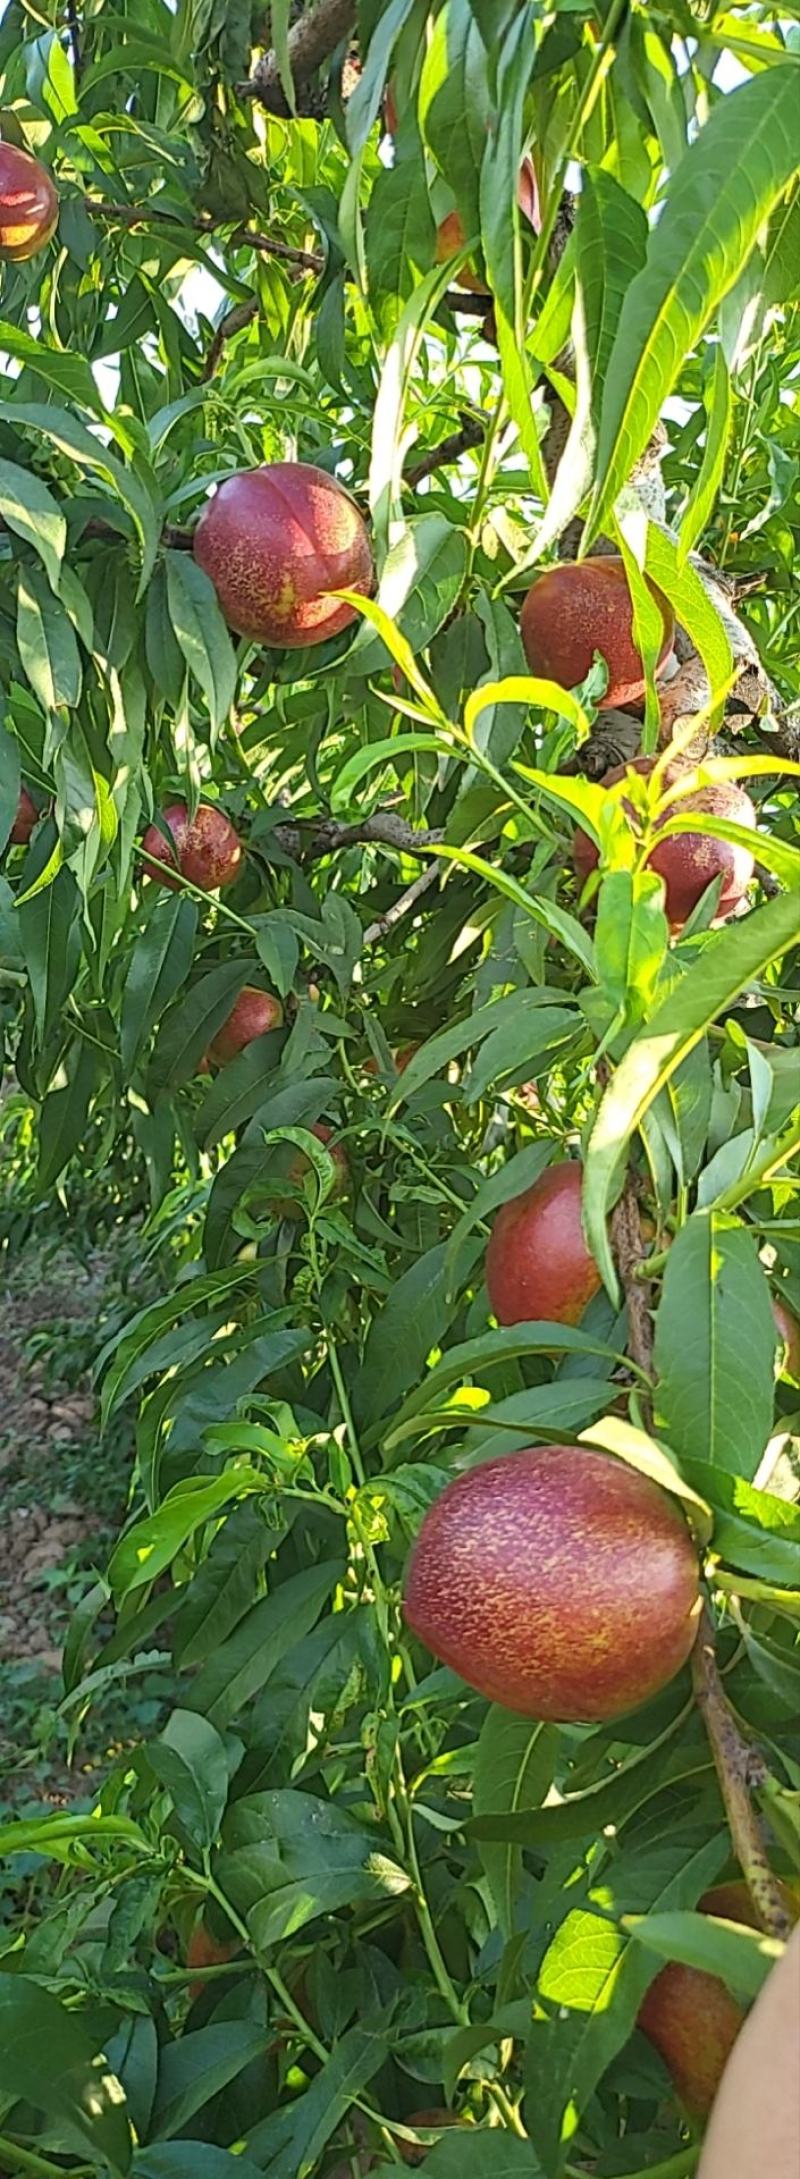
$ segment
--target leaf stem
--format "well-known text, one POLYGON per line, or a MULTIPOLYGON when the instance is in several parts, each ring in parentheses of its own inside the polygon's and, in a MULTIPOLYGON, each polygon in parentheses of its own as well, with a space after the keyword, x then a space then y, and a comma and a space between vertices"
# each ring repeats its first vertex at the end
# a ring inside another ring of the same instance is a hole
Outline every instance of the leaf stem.
MULTIPOLYGON (((32 2175, 32 2179, 65 2179, 64 2167, 29 2150, 5 2136, 0 2136, 0 2157, 21 2172, 32 2175)), ((84 2179, 84 2175, 91 2175, 93 2167, 89 2165, 70 2166, 69 2179, 84 2179)))

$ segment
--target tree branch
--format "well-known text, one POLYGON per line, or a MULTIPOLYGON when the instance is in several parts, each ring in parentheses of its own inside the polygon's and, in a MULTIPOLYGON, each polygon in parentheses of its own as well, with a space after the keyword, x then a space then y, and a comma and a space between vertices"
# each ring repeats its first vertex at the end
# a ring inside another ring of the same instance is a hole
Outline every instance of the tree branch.
POLYGON ((648 1283, 642 1280, 639 1270, 647 1254, 643 1239, 639 1206, 632 1177, 628 1174, 622 1194, 611 1215, 611 1235, 614 1253, 626 1301, 628 1320, 628 1348, 632 1358, 650 1379, 653 1374, 653 1335, 648 1283))
POLYGON ((361 844, 382 844, 404 853, 421 854, 444 838, 443 831, 419 829, 391 811, 376 811, 370 816, 357 822, 347 823, 330 818, 298 821, 276 825, 273 836, 278 845, 296 861, 319 859, 327 854, 361 844))
POLYGON ((203 380, 208 381, 213 377, 227 341, 254 320, 258 313, 259 305, 255 297, 248 301, 236 305, 224 315, 215 332, 209 347, 202 373, 203 380))
MULTIPOLYGON (((161 224, 185 229, 189 228, 198 233, 211 235, 233 223, 203 213, 186 217, 176 212, 167 211, 156 204, 135 206, 104 199, 95 199, 87 194, 84 199, 87 210, 94 215, 131 230, 140 225, 161 224)), ((325 258, 319 253, 303 250, 240 224, 234 226, 230 239, 235 243, 317 274, 324 269, 325 258)))
MULTIPOLYGON (((287 52, 296 95, 354 28, 357 13, 356 0, 317 0, 317 4, 306 11, 289 32, 287 52)), ((251 79, 238 86, 239 97, 255 99, 273 113, 283 117, 291 117, 291 109, 283 89, 276 53, 271 49, 257 63, 251 79)))
POLYGON ((373 943, 392 929, 412 910, 441 874, 440 865, 438 861, 428 865, 405 890, 385 913, 377 918, 364 930, 364 945, 373 943))
POLYGON ((472 417, 462 411, 460 428, 427 451, 408 473, 406 483, 414 489, 430 474, 456 460, 466 451, 481 444, 485 436, 486 424, 472 417))
POLYGON ((709 1738, 734 1849, 748 1887, 759 1926, 771 1937, 786 1939, 792 1931, 780 1884, 769 1867, 760 1820, 751 1800, 751 1790, 764 1783, 768 1770, 759 1752, 743 1736, 722 1685, 716 1661, 713 1626, 708 1610, 704 1609, 692 1656, 692 1674, 695 1697, 709 1738))

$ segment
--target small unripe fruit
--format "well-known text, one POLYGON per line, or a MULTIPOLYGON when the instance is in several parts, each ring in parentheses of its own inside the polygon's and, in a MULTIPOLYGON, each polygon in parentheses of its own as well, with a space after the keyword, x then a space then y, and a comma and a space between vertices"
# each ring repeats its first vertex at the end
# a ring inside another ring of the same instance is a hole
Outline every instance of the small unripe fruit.
POLYGON ((800 1383, 800 1321, 779 1297, 772 1295, 772 1311, 775 1324, 782 1347, 778 1375, 787 1376, 800 1383))
POLYGON ((233 475, 222 483, 203 511, 194 534, 195 559, 213 582, 225 620, 236 632, 275 647, 296 648, 318 644, 341 632, 356 618, 354 608, 330 594, 343 587, 369 595, 373 586, 373 563, 366 524, 352 497, 335 479, 313 464, 279 462, 233 475))
MULTIPOLYGON (((672 929, 680 929, 697 905, 709 884, 720 875, 723 880, 717 912, 718 921, 731 914, 746 890, 754 872, 754 853, 745 847, 698 831, 673 835, 659 844, 647 857, 646 866, 663 877, 665 888, 665 911, 672 929)), ((755 808, 748 795, 733 781, 708 784, 671 804, 665 815, 704 814, 721 817, 755 832, 757 820, 755 808)), ((593 840, 582 830, 577 830, 573 845, 575 867, 581 886, 596 867, 600 856, 593 840)), ((632 769, 647 778, 657 761, 654 757, 638 757, 629 764, 616 767, 605 776, 603 786, 612 787, 632 769)), ((681 775, 681 766, 668 766, 664 775, 664 789, 676 784, 681 775)))
POLYGON ((19 845, 27 844, 40 817, 40 813, 27 789, 21 786, 16 813, 9 836, 10 844, 19 845))
MULTIPOLYGON (((678 2096, 691 2117, 701 2120, 708 2116, 734 2043, 746 2014, 721 1978, 679 1962, 669 1962, 652 1981, 640 2010, 637 2023, 658 2051, 671 2074, 678 2096)), ((699 1901, 699 1911, 752 1928, 758 1927, 748 1887, 740 1881, 716 1886, 699 1901)), ((793 1887, 782 1886, 785 1907, 793 1923, 797 1918, 798 1906, 793 1887)))
MULTIPOLYGON (((606 709, 638 702, 645 692, 645 675, 634 632, 633 604, 623 559, 610 555, 575 563, 563 563, 548 570, 534 582, 523 604, 520 631, 531 674, 554 681, 565 689, 573 689, 587 678, 597 651, 607 661, 608 685, 601 702, 606 709)), ((670 604, 653 583, 647 584, 661 611, 664 628, 658 663, 662 667, 671 651, 674 635, 674 618, 670 604)))
POLYGON ((408 1567, 404 1604, 407 1623, 439 1660, 454 1669, 480 1694, 526 1716, 565 1722, 606 1721, 636 1708, 661 1691, 686 1662, 696 1635, 701 1605, 697 1556, 689 1531, 677 1504, 646 1476, 601 1452, 571 1446, 534 1447, 484 1463, 450 1483, 426 1515, 408 1567))
POLYGON ((209 1059, 217 1065, 223 1065, 232 1060, 248 1045, 257 1038, 281 1026, 284 1018, 282 1005, 276 997, 255 987, 245 986, 236 1001, 228 1018, 212 1040, 208 1053, 209 1059))
POLYGON ((30 153, 12 143, 0 143, 0 260, 12 263, 26 262, 46 246, 56 229, 59 212, 59 199, 50 174, 30 153))
POLYGON ((200 805, 192 819, 184 802, 174 802, 162 811, 162 822, 173 844, 171 848, 162 830, 154 824, 147 828, 142 841, 143 853, 161 866, 156 871, 148 860, 144 872, 169 889, 180 889, 181 877, 203 890, 216 890, 232 883, 240 871, 243 858, 242 844, 234 827, 223 811, 213 805, 200 805))
POLYGON ((590 1299, 601 1288, 601 1275, 584 1238, 581 1214, 582 1167, 572 1160, 549 1167, 533 1185, 503 1205, 494 1220, 486 1255, 486 1281, 491 1309, 501 1325, 542 1321, 574 1325, 579 1321, 590 1299))

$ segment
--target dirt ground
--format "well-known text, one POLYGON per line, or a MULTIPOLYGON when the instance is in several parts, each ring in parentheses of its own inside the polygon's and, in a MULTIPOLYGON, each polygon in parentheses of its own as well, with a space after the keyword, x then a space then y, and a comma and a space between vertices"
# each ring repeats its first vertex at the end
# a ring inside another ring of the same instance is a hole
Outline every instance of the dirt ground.
POLYGON ((42 1282, 31 1288, 27 1268, 10 1265, 0 1280, 0 1664, 35 1662, 42 1672, 59 1671, 63 1635, 72 1600, 69 1593, 108 1523, 93 1505, 90 1487, 92 1438, 96 1433, 96 1400, 86 1371, 79 1370, 84 1331, 96 1319, 106 1276, 102 1258, 86 1267, 64 1254, 47 1266, 42 1282), (63 1357, 68 1365, 68 1376, 59 1375, 63 1357))

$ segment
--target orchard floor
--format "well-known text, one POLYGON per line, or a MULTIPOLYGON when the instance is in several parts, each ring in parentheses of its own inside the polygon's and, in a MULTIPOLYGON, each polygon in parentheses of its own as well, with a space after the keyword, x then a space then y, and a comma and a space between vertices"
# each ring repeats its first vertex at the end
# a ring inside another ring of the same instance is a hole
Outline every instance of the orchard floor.
POLYGON ((70 1247, 30 1243, 0 1262, 0 1809, 81 1797, 114 1731, 114 1699, 93 1716, 70 1764, 68 1760, 69 1711, 61 1711, 64 1693, 60 1672, 63 1642, 72 1609, 91 1584, 93 1567, 103 1567, 110 1540, 123 1515, 132 1454, 130 1427, 126 1422, 110 1444, 101 1443, 91 1369, 104 1336, 104 1321, 116 1300, 112 1251, 90 1253, 81 1261, 70 1247))

